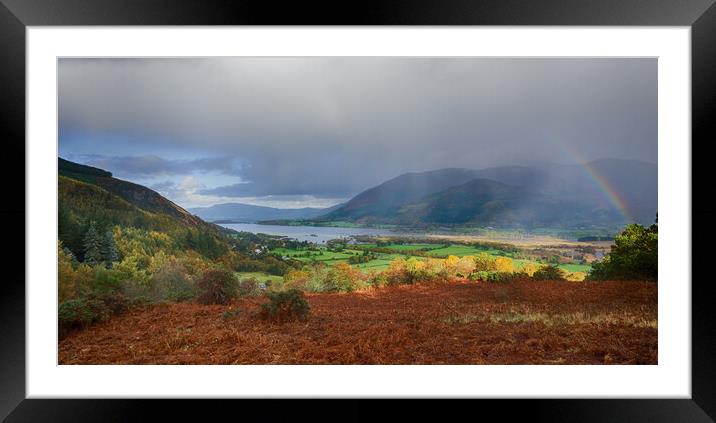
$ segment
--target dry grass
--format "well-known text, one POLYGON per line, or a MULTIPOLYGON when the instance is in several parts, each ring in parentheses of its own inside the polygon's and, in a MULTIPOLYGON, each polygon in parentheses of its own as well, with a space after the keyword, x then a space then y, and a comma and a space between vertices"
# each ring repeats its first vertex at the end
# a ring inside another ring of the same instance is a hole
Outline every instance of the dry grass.
POLYGON ((477 315, 460 315, 447 317, 445 321, 449 323, 460 323, 465 324, 477 322, 504 323, 514 323, 537 322, 543 323, 547 326, 564 326, 586 324, 601 326, 627 326, 641 328, 650 328, 657 329, 657 323, 656 319, 651 319, 625 312, 619 313, 600 313, 592 315, 587 313, 579 312, 552 315, 545 313, 535 313, 515 311, 509 311, 504 313, 485 314, 477 315))
POLYGON ((133 311, 69 336, 59 343, 59 364, 657 364, 657 284, 638 282, 518 282, 507 284, 482 284, 462 282, 440 285, 401 286, 347 294, 308 294, 307 298, 311 308, 311 315, 306 322, 293 322, 280 325, 261 322, 257 316, 261 299, 240 299, 228 305, 166 304, 133 311))

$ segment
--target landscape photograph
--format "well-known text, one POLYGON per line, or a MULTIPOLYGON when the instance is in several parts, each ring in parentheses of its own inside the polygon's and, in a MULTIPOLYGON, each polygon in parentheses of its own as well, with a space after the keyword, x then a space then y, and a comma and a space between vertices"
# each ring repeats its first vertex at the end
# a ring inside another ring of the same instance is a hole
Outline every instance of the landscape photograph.
POLYGON ((657 58, 340 57, 162 57, 153 58, 58 58, 57 267, 57 303, 58 364, 300 364, 651 365, 658 364, 658 197, 657 58))

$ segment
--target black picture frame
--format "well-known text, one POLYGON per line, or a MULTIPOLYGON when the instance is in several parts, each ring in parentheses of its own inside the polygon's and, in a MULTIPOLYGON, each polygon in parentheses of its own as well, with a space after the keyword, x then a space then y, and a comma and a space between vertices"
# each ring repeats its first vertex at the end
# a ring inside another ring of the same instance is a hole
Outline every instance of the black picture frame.
MULTIPOLYGON (((716 208, 708 203, 713 191, 706 164, 711 158, 706 150, 716 134, 709 124, 716 119, 716 7, 713 0, 549 0, 531 1, 509 0, 451 0, 438 2, 408 1, 288 2, 284 6, 265 1, 167 0, 0 0, 0 129, 4 158, 1 167, 4 198, 0 209, 5 245, 9 247, 4 255, 5 271, 0 299, 0 416, 11 421, 94 421, 119 420, 126 421, 150 419, 157 411, 145 400, 55 400, 25 399, 25 270, 25 241, 25 213, 25 31, 28 26, 94 25, 570 25, 689 26, 692 34, 692 226, 692 299, 692 398, 686 399, 480 400, 479 404, 465 407, 437 406, 431 402, 414 402, 383 412, 382 417, 405 417, 409 414, 423 415, 438 408, 442 419, 457 418, 457 414, 471 408, 474 416, 488 416, 496 412, 501 420, 519 418, 541 421, 707 422, 716 419, 716 323, 710 279, 697 272, 709 258, 705 242, 713 238, 716 208)), ((172 401, 158 403, 165 420, 168 409, 187 417, 211 414, 222 408, 214 402, 172 401)), ((371 407, 360 404, 338 402, 330 406, 343 409, 340 419, 360 420, 374 417, 371 407)), ((277 407, 270 401, 263 401, 257 406, 259 410, 297 414, 305 411, 315 418, 315 404, 293 403, 291 407, 277 407)), ((663 283, 686 283, 690 281, 659 281, 663 283)))

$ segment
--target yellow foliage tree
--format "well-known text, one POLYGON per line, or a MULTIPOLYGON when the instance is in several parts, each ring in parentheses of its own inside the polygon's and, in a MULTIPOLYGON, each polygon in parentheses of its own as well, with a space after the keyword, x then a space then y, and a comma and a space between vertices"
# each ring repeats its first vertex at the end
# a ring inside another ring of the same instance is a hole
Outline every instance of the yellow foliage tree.
POLYGON ((573 272, 569 273, 565 276, 566 280, 576 282, 580 282, 585 280, 586 278, 586 273, 584 272, 573 272))
POLYGON ((285 288, 290 289, 295 289, 306 290, 306 283, 309 279, 311 275, 308 271, 298 270, 290 270, 283 278, 283 284, 285 288))
POLYGON ((350 292, 356 289, 364 288, 363 277, 362 272, 354 268, 348 263, 341 262, 332 266, 329 271, 327 277, 327 283, 331 286, 329 290, 346 291, 350 292))
POLYGON ((475 258, 472 256, 465 256, 460 258, 456 265, 456 276, 462 277, 466 277, 472 273, 475 269, 475 258))
POLYGON ((506 272, 510 273, 514 271, 513 260, 507 257, 497 257, 495 260, 495 264, 497 272, 506 272))
POLYGON ((491 271, 496 270, 495 258, 487 253, 480 253, 474 258, 475 264, 474 271, 491 271))
POLYGON ((58 298, 60 303, 64 302, 71 299, 76 298, 85 290, 89 288, 94 278, 93 270, 88 265, 80 264, 75 268, 72 261, 71 257, 65 253, 60 243, 58 250, 58 298))
POLYGON ((425 270, 426 266, 425 262, 421 261, 414 257, 412 257, 406 261, 406 268, 409 272, 413 273, 418 272, 425 270))
POLYGON ((58 287, 59 303, 63 302, 75 297, 77 288, 76 286, 75 273, 70 257, 65 253, 60 245, 58 249, 58 287))
POLYGON ((529 262, 523 266, 522 271, 528 274, 530 277, 539 269, 538 266, 531 262, 529 262))

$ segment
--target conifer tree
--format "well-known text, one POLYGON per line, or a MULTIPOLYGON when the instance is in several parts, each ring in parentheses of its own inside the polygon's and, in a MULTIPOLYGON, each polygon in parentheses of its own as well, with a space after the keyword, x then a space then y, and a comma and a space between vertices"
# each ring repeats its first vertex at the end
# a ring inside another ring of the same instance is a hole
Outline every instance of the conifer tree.
POLYGON ((84 252, 84 261, 85 263, 93 266, 103 262, 102 251, 102 240, 97 232, 95 221, 91 222, 83 240, 84 252))
POLYGON ((66 247, 62 247, 62 250, 65 255, 70 259, 71 262, 75 267, 78 263, 78 261, 76 257, 72 251, 68 248, 66 247))
POLYGON ((119 258, 116 244, 111 230, 108 230, 105 234, 105 236, 103 240, 101 253, 107 268, 111 268, 113 262, 119 261, 119 258))

